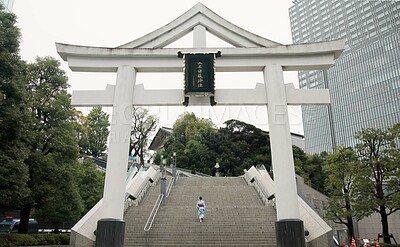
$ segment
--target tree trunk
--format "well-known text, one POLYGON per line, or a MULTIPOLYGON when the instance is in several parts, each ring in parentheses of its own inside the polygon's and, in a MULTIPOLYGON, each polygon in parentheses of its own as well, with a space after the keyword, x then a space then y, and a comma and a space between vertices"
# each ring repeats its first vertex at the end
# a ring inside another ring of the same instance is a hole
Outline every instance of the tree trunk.
POLYGON ((144 156, 143 152, 144 154, 143 149, 142 147, 140 150, 140 156, 139 154, 140 159, 140 163, 143 167, 144 165, 144 156))
MULTIPOLYGON (((348 234, 348 243, 350 247, 352 237, 356 237, 354 235, 354 231, 353 218, 351 216, 347 216, 349 217, 346 217, 347 222, 348 234)), ((351 211, 351 205, 350 200, 346 196, 345 203, 346 211, 349 212, 351 211)), ((345 193, 347 194, 348 192, 345 188, 345 193)))
POLYGON ((31 210, 32 207, 30 206, 25 206, 21 209, 20 214, 20 221, 18 231, 18 233, 25 234, 29 233, 28 232, 28 226, 31 210))
POLYGON ((60 233, 59 228, 59 224, 57 223, 54 224, 54 229, 53 233, 57 234, 60 233))
POLYGON ((384 206, 380 206, 380 210, 379 211, 381 218, 382 229, 382 233, 384 241, 384 243, 391 243, 390 237, 389 234, 388 217, 386 210, 384 206))
POLYGON ((134 150, 134 145, 132 143, 132 139, 130 142, 129 151, 129 155, 132 155, 132 151, 134 150))
POLYGON ((351 243, 352 237, 356 237, 354 235, 354 228, 353 221, 352 217, 348 217, 347 219, 348 235, 348 244, 350 247, 351 243))

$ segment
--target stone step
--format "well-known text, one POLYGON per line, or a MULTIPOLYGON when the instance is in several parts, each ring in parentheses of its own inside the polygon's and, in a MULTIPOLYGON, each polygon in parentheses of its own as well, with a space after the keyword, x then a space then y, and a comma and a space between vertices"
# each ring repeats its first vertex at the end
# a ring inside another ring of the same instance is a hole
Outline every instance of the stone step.
POLYGON ((142 246, 140 247, 147 246, 169 246, 190 247, 213 247, 217 246, 232 247, 276 247, 276 243, 267 243, 263 242, 257 243, 258 242, 251 243, 251 244, 245 241, 241 242, 227 242, 229 243, 221 242, 211 242, 197 241, 194 245, 193 241, 183 242, 176 241, 170 242, 160 242, 150 241, 148 242, 143 242, 129 243, 129 246, 142 246))
POLYGON ((177 183, 181 183, 186 184, 191 186, 201 184, 205 185, 206 184, 211 184, 215 186, 220 185, 227 185, 231 186, 236 185, 241 185, 246 184, 246 183, 243 178, 244 177, 179 177, 177 181, 177 183))
POLYGON ((173 187, 167 201, 167 206, 160 209, 149 232, 143 230, 149 215, 160 192, 160 183, 149 189, 139 206, 132 207, 126 212, 125 247, 136 246, 264 246, 269 247, 276 246, 275 231, 276 212, 274 208, 264 206, 257 193, 253 187, 247 185, 242 177, 228 178, 205 178, 201 177, 187 178, 178 178, 177 185, 173 187), (201 194, 207 203, 205 222, 199 223, 195 204, 201 194))
POLYGON ((171 245, 176 244, 184 244, 191 245, 198 244, 198 246, 201 246, 201 244, 223 244, 227 245, 228 244, 239 245, 240 243, 244 244, 244 246, 252 245, 253 244, 273 246, 276 247, 276 242, 270 242, 263 240, 254 240, 250 242, 247 239, 243 240, 227 240, 207 239, 203 238, 189 239, 188 240, 184 239, 160 239, 154 240, 154 238, 150 237, 149 238, 149 239, 142 241, 137 241, 126 239, 125 242, 125 246, 131 245, 134 246, 143 246, 145 245, 140 245, 140 243, 150 243, 154 244, 156 243, 163 244, 167 244, 171 245))

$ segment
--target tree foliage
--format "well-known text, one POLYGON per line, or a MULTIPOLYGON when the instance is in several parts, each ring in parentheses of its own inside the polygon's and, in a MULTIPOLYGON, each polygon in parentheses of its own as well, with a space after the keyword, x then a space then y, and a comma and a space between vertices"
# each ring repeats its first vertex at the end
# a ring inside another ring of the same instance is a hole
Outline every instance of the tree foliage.
MULTIPOLYGON (((2 56, 18 56, 19 48, 20 30, 16 26, 16 16, 12 13, 5 12, 2 4, 0 7, 0 24, 1 22, 0 29, 0 51, 2 56), (5 54, 2 53, 5 52, 5 54)), ((11 60, 2 58, 2 65, 3 67, 5 62, 8 66, 12 66, 11 60)), ((11 74, 15 71, 11 69, 2 70, 1 68, 1 73, 9 73, 11 74)))
POLYGON ((96 169, 96 165, 94 163, 91 159, 85 158, 82 163, 75 166, 75 174, 76 182, 78 186, 79 194, 82 199, 83 207, 82 211, 82 215, 87 213, 102 197, 103 193, 104 183, 104 173, 103 173, 96 169))
POLYGON ((107 148, 107 140, 109 133, 108 128, 110 124, 108 119, 109 115, 105 112, 104 112, 100 106, 95 106, 88 115, 87 119, 88 139, 88 153, 94 157, 98 157, 104 154, 107 148))
POLYGON ((360 205, 360 210, 366 213, 375 212, 379 214, 381 218, 382 228, 382 233, 385 243, 390 243, 388 219, 387 217, 400 209, 399 201, 400 193, 400 164, 399 160, 400 154, 400 124, 396 124, 391 128, 384 130, 370 128, 362 130, 356 133, 355 137, 360 141, 356 146, 360 161, 360 166, 358 170, 357 176, 355 181, 360 198, 363 198, 363 202, 368 202, 360 205))
POLYGON ((82 114, 82 112, 75 109, 73 109, 73 119, 72 123, 74 127, 78 141, 79 150, 80 156, 85 156, 90 153, 89 152, 88 128, 88 118, 82 114))
POLYGON ((191 170, 194 172, 201 172, 206 173, 210 171, 213 162, 215 165, 215 159, 211 162, 212 157, 209 155, 208 148, 202 142, 202 137, 207 130, 211 129, 213 125, 211 121, 197 118, 193 113, 183 113, 175 122, 173 128, 173 132, 164 143, 164 152, 157 155, 156 159, 160 160, 160 155, 162 155, 171 162, 171 157, 173 157, 173 153, 176 152, 176 160, 177 166, 191 170))
POLYGON ((388 222, 388 216, 392 214, 400 209, 400 146, 400 124, 395 124, 394 126, 385 130, 370 128, 359 131, 355 134, 355 138, 359 141, 355 148, 345 147, 338 147, 332 154, 328 155, 324 170, 328 175, 327 184, 327 188, 330 194, 327 216, 336 222, 344 224, 348 227, 351 233, 353 232, 352 225, 353 219, 357 221, 375 212, 381 216, 382 232, 385 243, 390 243, 390 234, 388 222))
POLYGON ((326 188, 329 194, 328 204, 326 210, 326 218, 332 220, 337 223, 346 225, 349 230, 349 239, 355 236, 354 231, 354 226, 353 224, 354 220, 359 220, 365 215, 355 209, 359 199, 354 189, 354 178, 359 166, 359 160, 354 150, 351 147, 337 146, 332 154, 328 155, 323 168, 328 177, 326 181, 326 188))
POLYGON ((146 152, 145 151, 146 145, 148 144, 149 138, 152 133, 157 127, 158 119, 157 117, 149 114, 147 109, 138 107, 133 107, 133 115, 131 131, 130 138, 130 145, 129 154, 133 155, 140 158, 140 164, 144 166, 144 160, 146 152))
POLYGON ((296 146, 293 145, 292 147, 294 162, 295 170, 296 174, 297 174, 304 178, 305 183, 310 183, 310 180, 305 168, 304 167, 305 164, 307 160, 307 156, 305 152, 300 148, 296 146))
POLYGON ((20 33, 19 29, 15 26, 16 18, 14 14, 5 12, 2 5, 0 3, 0 130, 0 191, 1 197, 0 204, 0 208, 5 209, 10 209, 22 206, 25 195, 29 193, 27 182, 29 178, 28 174, 28 170, 24 162, 27 156, 27 151, 26 140, 29 134, 30 115, 27 109, 27 95, 25 90, 26 72, 26 65, 20 58, 18 53, 20 33))
POLYGON ((75 179, 75 174, 73 168, 76 164, 64 164, 59 162, 57 155, 50 154, 43 157, 39 152, 30 159, 37 159, 31 163, 31 167, 34 171, 34 175, 38 177, 32 189, 34 197, 34 207, 32 215, 41 222, 47 222, 51 224, 57 233, 63 223, 68 222, 75 221, 80 218, 83 207, 81 198, 75 179))
POLYGON ((66 90, 68 86, 65 72, 61 70, 59 62, 50 57, 38 58, 30 65, 21 60, 18 53, 20 33, 15 25, 16 19, 15 15, 4 12, 0 3, 0 154, 0 209, 5 210, 21 210, 19 233, 27 233, 29 216, 35 216, 41 220, 53 223, 57 227, 61 222, 77 220, 81 215, 83 207, 93 203, 94 199, 86 197, 84 190, 91 191, 90 185, 84 188, 77 186, 77 182, 92 183, 94 194, 98 195, 98 188, 103 180, 100 175, 93 172, 93 168, 80 172, 81 176, 76 175, 77 166, 79 129, 84 134, 84 121, 80 121, 82 116, 72 109, 70 103, 70 96, 66 90), (83 203, 81 195, 85 196, 83 203))
MULTIPOLYGON (((271 158, 268 134, 253 126, 237 120, 230 120, 225 123, 225 127, 218 129, 217 130, 210 120, 202 119, 197 118, 193 113, 185 113, 174 123, 172 135, 165 142, 163 155, 168 158, 172 156, 173 152, 177 153, 176 157, 178 166, 192 170, 194 172, 199 172, 212 175, 215 172, 214 165, 219 162, 220 170, 220 174, 224 176, 235 176, 243 174, 243 169, 248 169, 253 165, 260 165, 271 166, 271 158)), ((155 158, 159 161, 160 153, 155 158)))
POLYGON ((221 142, 217 151, 220 161, 220 173, 230 176, 237 176, 243 174, 243 169, 248 169, 252 166, 261 165, 265 165, 268 170, 271 166, 271 155, 269 139, 269 135, 256 127, 238 120, 229 120, 225 122, 225 127, 219 129, 219 139, 221 142))
POLYGON ((30 127, 31 134, 28 143, 29 150, 28 157, 25 162, 29 171, 29 177, 28 186, 31 192, 26 194, 22 208, 20 217, 21 219, 19 232, 24 234, 27 230, 27 224, 32 209, 35 208, 35 212, 41 217, 45 217, 53 223, 58 224, 61 219, 76 220, 81 209, 81 202, 75 182, 71 177, 72 169, 73 165, 77 162, 78 154, 77 138, 72 121, 73 112, 70 103, 70 97, 66 90, 68 86, 65 72, 59 68, 60 65, 58 61, 49 57, 44 58, 37 58, 35 63, 28 65, 28 81, 26 85, 29 102, 29 108, 32 118, 32 123, 30 127), (53 211, 53 214, 44 214, 39 212, 53 211), (68 210, 61 211, 66 208, 73 209, 66 213, 68 210), (57 198, 62 194, 66 195, 62 198, 57 198))

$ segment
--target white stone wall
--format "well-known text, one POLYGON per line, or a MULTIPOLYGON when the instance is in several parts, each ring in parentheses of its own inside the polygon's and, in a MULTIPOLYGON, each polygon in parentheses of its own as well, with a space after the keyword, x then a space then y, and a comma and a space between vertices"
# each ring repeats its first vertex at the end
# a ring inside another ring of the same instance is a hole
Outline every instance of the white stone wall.
MULTIPOLYGON (((376 213, 374 213, 374 214, 366 218, 365 218, 358 222, 359 233, 359 237, 362 238, 376 239, 377 235, 382 232, 381 222, 380 215, 376 213)), ((393 214, 389 216, 389 233, 393 234, 397 242, 400 243, 400 212, 398 211, 393 214)), ((394 243, 394 241, 391 242, 394 243)))

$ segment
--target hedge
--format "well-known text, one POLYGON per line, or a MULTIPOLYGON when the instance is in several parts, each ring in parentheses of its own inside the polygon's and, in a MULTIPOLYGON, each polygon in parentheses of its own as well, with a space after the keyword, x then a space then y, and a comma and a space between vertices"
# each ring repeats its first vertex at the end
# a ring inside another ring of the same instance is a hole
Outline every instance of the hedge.
POLYGON ((4 247, 25 246, 49 245, 69 245, 70 235, 69 233, 64 233, 62 234, 0 234, 0 247, 4 247))

